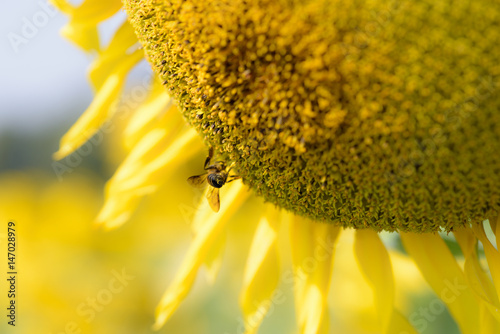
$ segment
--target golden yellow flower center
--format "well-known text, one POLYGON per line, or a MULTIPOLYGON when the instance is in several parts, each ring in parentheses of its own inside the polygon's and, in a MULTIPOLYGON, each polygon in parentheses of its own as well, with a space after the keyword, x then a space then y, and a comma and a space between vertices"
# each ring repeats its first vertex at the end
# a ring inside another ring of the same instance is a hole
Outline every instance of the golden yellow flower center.
POLYGON ((149 61, 179 105, 187 120, 222 157, 234 162, 245 183, 270 202, 297 214, 354 228, 370 227, 376 230, 435 231, 480 221, 498 213, 500 208, 500 38, 500 3, 483 0, 365 1, 319 0, 314 1, 286 0, 191 1, 126 0, 126 8, 149 61))

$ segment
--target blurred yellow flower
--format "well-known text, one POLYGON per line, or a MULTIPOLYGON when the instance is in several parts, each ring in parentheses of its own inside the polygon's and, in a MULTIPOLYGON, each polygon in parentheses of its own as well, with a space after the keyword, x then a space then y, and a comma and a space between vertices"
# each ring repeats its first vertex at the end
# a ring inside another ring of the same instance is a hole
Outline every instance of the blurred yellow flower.
POLYGON ((240 304, 243 314, 242 324, 235 332, 255 333, 265 318, 287 299, 282 287, 292 283, 298 333, 328 333, 330 327, 344 332, 421 333, 447 308, 462 333, 496 333, 500 332, 499 296, 500 290, 499 253, 493 240, 498 231, 500 146, 498 76, 500 6, 486 1, 411 1, 388 3, 384 1, 282 1, 260 0, 227 2, 215 0, 205 2, 148 0, 124 1, 130 23, 124 21, 106 48, 98 44, 97 25, 120 9, 120 2, 84 1, 78 8, 60 0, 53 1, 71 19, 63 34, 85 50, 98 54, 89 74, 97 95, 91 105, 63 138, 55 158, 64 159, 103 127, 109 126, 128 73, 145 56, 155 72, 149 96, 130 118, 123 136, 129 153, 105 187, 105 201, 96 221, 109 230, 128 222, 142 198, 179 175, 179 168, 204 151, 198 132, 221 160, 232 162, 242 179, 221 188, 221 210, 216 214, 201 199, 198 205, 178 205, 192 226, 193 242, 157 309, 155 329, 163 327, 190 291, 200 268, 205 265, 209 279, 214 280, 221 265, 226 231, 236 224, 256 224, 241 282, 240 304), (415 311, 403 302, 412 289, 401 294, 400 282, 420 282, 413 264, 386 245, 391 240, 401 240, 405 250, 437 297, 415 311), (334 260, 336 267, 346 260, 359 266, 356 286, 343 279, 333 286, 341 314, 350 324, 335 315, 330 326, 329 299, 334 260), (464 260, 447 246, 448 238, 435 233, 442 230, 452 232, 464 260), (254 199, 245 185, 271 203, 263 204, 254 199), (487 236, 482 222, 488 219, 492 232, 487 236), (382 240, 378 231, 398 232, 382 240), (288 230, 288 245, 282 245, 283 230, 288 230), (171 93, 178 105, 173 104, 164 87, 171 93), (191 127, 183 125, 181 112, 191 127), (486 261, 490 272, 483 270, 486 261))

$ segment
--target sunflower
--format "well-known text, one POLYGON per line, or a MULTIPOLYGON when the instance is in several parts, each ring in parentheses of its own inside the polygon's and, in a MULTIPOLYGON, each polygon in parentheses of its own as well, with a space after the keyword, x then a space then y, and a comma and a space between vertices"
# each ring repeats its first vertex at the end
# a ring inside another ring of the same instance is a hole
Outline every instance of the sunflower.
MULTIPOLYGON (((123 134, 129 154, 105 187, 106 200, 96 220, 106 228, 116 228, 128 220, 143 197, 155 192, 179 167, 195 156, 204 156, 208 146, 224 167, 208 169, 210 173, 225 172, 228 165, 241 178, 221 188, 219 213, 214 213, 202 199, 198 207, 179 207, 191 221, 195 237, 180 268, 158 305, 155 328, 160 329, 190 291, 199 269, 205 264, 214 279, 221 262, 224 229, 246 201, 255 195, 267 202, 256 216, 257 225, 243 275, 240 299, 245 333, 254 333, 279 299, 279 285, 284 281, 293 280, 297 325, 300 333, 327 333, 329 326, 328 300, 335 250, 342 235, 354 233, 353 253, 361 272, 371 287, 378 325, 372 331, 387 333, 413 333, 424 331, 433 317, 423 312, 404 316, 396 304, 392 250, 380 233, 384 231, 401 243, 441 302, 445 305, 462 333, 499 333, 500 256, 495 240, 500 232, 497 219, 500 208, 500 64, 500 4, 482 0, 393 1, 271 0, 202 1, 125 0, 127 18, 106 47, 100 47, 97 24, 117 13, 123 5, 118 1, 85 0, 78 8, 61 0, 52 1, 71 18, 62 33, 85 50, 98 54, 90 70, 90 81, 97 92, 94 101, 62 139, 55 159, 64 159, 112 121, 127 75, 143 57, 155 72, 148 98, 135 110, 123 134), (280 269, 279 234, 285 224, 289 232, 291 270, 283 274, 280 269)), ((209 197, 213 195, 213 186, 207 186, 209 197)))

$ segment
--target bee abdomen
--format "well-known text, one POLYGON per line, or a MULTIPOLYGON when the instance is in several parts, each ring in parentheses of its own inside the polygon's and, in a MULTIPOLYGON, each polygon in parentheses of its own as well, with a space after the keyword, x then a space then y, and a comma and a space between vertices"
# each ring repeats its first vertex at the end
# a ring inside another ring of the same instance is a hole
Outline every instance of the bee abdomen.
POLYGON ((225 183, 227 178, 225 175, 217 173, 213 173, 208 175, 207 178, 208 183, 213 187, 217 188, 221 188, 225 183))

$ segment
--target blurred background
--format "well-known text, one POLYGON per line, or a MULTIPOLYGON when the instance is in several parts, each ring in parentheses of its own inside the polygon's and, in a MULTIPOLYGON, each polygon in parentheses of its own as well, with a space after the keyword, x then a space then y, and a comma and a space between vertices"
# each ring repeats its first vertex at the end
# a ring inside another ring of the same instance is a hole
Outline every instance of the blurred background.
MULTIPOLYGON (((156 306, 182 260, 191 240, 189 224, 181 209, 184 202, 193 207, 196 199, 184 180, 203 163, 204 156, 198 156, 184 167, 153 196, 146 198, 130 221, 119 229, 109 232, 96 228, 93 221, 103 201, 103 187, 127 153, 120 139, 120 122, 85 156, 74 157, 74 166, 62 173, 52 159, 61 137, 90 104, 93 94, 85 75, 92 58, 61 37, 59 31, 68 20, 45 0, 5 3, 0 14, 0 231, 1 258, 0 304, 4 314, 8 303, 6 240, 8 221, 15 221, 17 238, 16 262, 18 274, 16 327, 8 326, 6 314, 1 316, 0 333, 121 333, 150 333, 156 306)), ((227 248, 219 277, 212 285, 202 273, 187 299, 160 333, 242 333, 242 320, 238 304, 244 263, 257 222, 248 219, 252 204, 261 205, 258 199, 252 199, 239 215, 237 223, 229 226, 227 248)), ((347 234, 338 251, 332 289, 332 333, 371 333, 370 324, 378 320, 370 309, 372 301, 371 291, 360 275, 352 255, 352 235, 347 234)), ((397 263, 398 302, 407 315, 421 321, 417 305, 431 306, 435 299, 410 261, 396 252, 392 255, 397 263)), ((281 287, 286 299, 264 320, 260 333, 296 333, 293 305, 292 286, 281 287)), ((456 333, 456 327, 445 310, 430 319, 422 333, 456 333)), ((144 61, 130 75, 126 90, 141 84, 152 75, 144 61)), ((101 25, 104 45, 124 18, 123 12, 101 25)))

